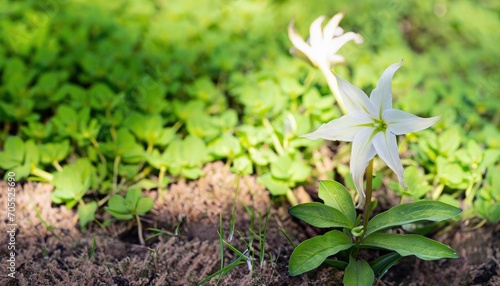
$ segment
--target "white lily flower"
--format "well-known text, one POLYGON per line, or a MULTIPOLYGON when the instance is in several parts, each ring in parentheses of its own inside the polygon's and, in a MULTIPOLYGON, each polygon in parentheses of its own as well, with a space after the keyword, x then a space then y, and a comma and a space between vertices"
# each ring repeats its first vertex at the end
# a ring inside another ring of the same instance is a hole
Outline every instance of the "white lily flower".
POLYGON ((391 84, 394 73, 402 64, 402 62, 390 66, 385 70, 378 82, 377 86, 371 93, 370 98, 361 90, 336 75, 341 96, 348 114, 320 126, 316 131, 302 136, 311 139, 323 138, 329 140, 347 141, 352 143, 350 170, 356 188, 359 195, 359 202, 358 207, 364 207, 366 197, 363 185, 363 175, 370 160, 371 160, 377 153, 396 174, 401 185, 406 189, 403 177, 404 170, 399 157, 396 136, 426 129, 438 121, 441 117, 422 118, 403 111, 392 108, 392 93, 391 84))
POLYGON ((334 65, 345 61, 343 57, 336 54, 343 45, 352 40, 356 43, 359 44, 363 42, 363 38, 359 34, 352 32, 344 33, 344 30, 338 26, 343 17, 343 13, 338 13, 330 19, 322 31, 322 24, 325 18, 324 16, 318 17, 310 26, 310 38, 307 43, 299 34, 294 25, 294 20, 292 19, 288 27, 288 35, 294 47, 295 48, 307 56, 312 63, 323 71, 329 70, 334 65))

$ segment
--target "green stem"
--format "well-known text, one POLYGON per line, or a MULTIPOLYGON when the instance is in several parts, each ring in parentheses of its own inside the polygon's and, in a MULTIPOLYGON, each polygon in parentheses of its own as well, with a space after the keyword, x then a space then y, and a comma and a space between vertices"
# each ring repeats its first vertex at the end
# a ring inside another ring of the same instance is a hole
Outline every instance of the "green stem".
POLYGON ((113 168, 113 194, 115 194, 118 190, 117 186, 118 174, 118 169, 121 159, 121 157, 120 156, 116 156, 114 161, 113 168))
POLYGON ((52 182, 53 178, 53 175, 45 171, 40 169, 35 166, 32 166, 31 170, 31 174, 32 174, 45 180, 48 182, 52 182))
POLYGON ((141 245, 144 245, 145 243, 143 237, 142 230, 142 226, 140 220, 139 215, 136 215, 136 219, 138 226, 138 234, 139 240, 141 245))
POLYGON ((96 150, 100 159, 104 166, 108 165, 107 164, 107 161, 104 156, 100 149, 99 143, 93 137, 89 139, 96 150))
POLYGON ((53 161, 52 164, 55 168, 57 171, 62 172, 63 168, 61 166, 57 161, 53 161))
POLYGON ((279 155, 284 155, 285 153, 285 152, 275 132, 273 127, 268 119, 264 117, 263 122, 264 126, 270 131, 273 142, 273 144, 276 150, 279 155))
POLYGON ((163 198, 163 182, 166 171, 166 167, 161 165, 158 180, 158 197, 159 199, 163 198))
POLYGON ((291 189, 289 189, 286 194, 286 196, 291 205, 294 206, 298 205, 298 201, 295 195, 291 189))
POLYGON ((369 163, 366 170, 366 198, 363 215, 363 233, 365 233, 369 219, 370 213, 371 211, 370 206, 371 208, 372 190, 373 166, 373 158, 369 163))
POLYGON ((432 194, 432 200, 437 200, 440 196, 442 193, 444 189, 445 185, 441 183, 442 184, 439 184, 437 188, 435 188, 434 192, 432 194))

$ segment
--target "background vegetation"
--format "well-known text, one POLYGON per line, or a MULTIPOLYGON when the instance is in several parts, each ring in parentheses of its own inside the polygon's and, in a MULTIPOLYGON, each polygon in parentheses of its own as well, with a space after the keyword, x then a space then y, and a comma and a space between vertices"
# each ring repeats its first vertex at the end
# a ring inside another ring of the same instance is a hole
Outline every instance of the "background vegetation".
MULTIPOLYGON (((314 1, 261 0, 153 1, 130 0, 126 1, 5 1, 0 1, 0 120, 2 127, 0 134, 0 167, 6 176, 8 171, 15 172, 18 180, 25 179, 51 182, 55 187, 52 197, 54 203, 77 206, 82 227, 95 219, 94 214, 102 211, 112 195, 124 195, 132 188, 167 190, 169 182, 181 178, 196 179, 203 175, 201 168, 207 161, 224 160, 234 173, 256 174, 274 197, 286 194, 298 185, 312 183, 318 174, 314 167, 320 145, 330 143, 297 138, 324 123, 341 115, 321 74, 307 63, 290 55, 287 25, 293 16, 302 35, 307 36, 309 24, 320 15, 331 16, 342 9, 346 15, 340 26, 361 34, 365 41, 362 45, 348 44, 339 51, 348 61, 334 70, 369 94, 385 67, 404 58, 404 65, 393 81, 396 107, 424 117, 442 115, 442 119, 431 129, 401 138, 400 145, 408 188, 405 193, 391 178, 384 165, 379 164, 377 170, 388 186, 400 195, 418 200, 425 197, 463 205, 465 219, 476 217, 494 222, 500 221, 500 73, 500 48, 500 3, 496 1, 314 1)), ((344 178, 349 186, 346 145, 335 146, 338 153, 333 159, 335 168, 326 175, 344 178)))

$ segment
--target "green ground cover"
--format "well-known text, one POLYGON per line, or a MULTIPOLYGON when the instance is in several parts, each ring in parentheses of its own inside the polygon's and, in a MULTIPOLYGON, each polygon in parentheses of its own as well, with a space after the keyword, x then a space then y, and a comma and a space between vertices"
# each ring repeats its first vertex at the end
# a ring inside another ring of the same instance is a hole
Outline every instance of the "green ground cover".
MULTIPOLYGON (((0 166, 6 176, 13 171, 18 179, 47 181, 55 185, 52 202, 78 208, 82 228, 107 206, 109 198, 136 188, 166 190, 169 183, 180 178, 196 179, 203 175, 202 166, 209 161, 224 160, 234 173, 257 175, 273 196, 287 195, 293 202, 293 187, 315 182, 314 153, 325 142, 306 140, 300 136, 341 115, 334 98, 319 71, 304 61, 290 55, 287 27, 292 16, 302 35, 307 35, 309 24, 320 15, 331 16, 342 9, 346 15, 340 26, 361 34, 365 42, 360 45, 349 43, 340 50, 347 63, 334 68, 338 74, 367 92, 373 89, 382 71, 391 64, 404 59, 404 64, 393 81, 394 107, 425 117, 442 115, 442 119, 430 129, 401 138, 399 153, 416 155, 403 157, 408 188, 405 192, 396 182, 387 186, 406 198, 441 200, 464 208, 464 219, 476 217, 494 222, 500 221, 500 78, 499 49, 500 3, 492 1, 315 1, 313 5, 306 1, 269 0, 145 1, 136 0, 111 2, 74 0, 70 1, 0 1, 0 120, 2 127, 0 134, 0 166)), ((328 176, 341 176, 353 189, 345 159, 335 156, 335 168, 328 176)), ((384 177, 391 176, 384 167, 376 171, 384 177)))

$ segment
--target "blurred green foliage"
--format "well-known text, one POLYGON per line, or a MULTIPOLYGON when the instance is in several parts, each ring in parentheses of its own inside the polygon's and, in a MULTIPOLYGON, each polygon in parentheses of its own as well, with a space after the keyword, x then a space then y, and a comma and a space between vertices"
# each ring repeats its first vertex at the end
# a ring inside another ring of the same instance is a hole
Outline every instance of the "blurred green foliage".
MULTIPOLYGON (((330 16, 343 9, 346 15, 341 25, 362 35, 366 43, 360 45, 348 44, 339 51, 348 60, 346 65, 335 67, 336 72, 366 92, 373 89, 380 74, 388 65, 404 59, 404 65, 392 83, 396 107, 421 116, 443 115, 433 129, 406 136, 400 147, 402 152, 409 150, 417 156, 407 156, 405 176, 409 187, 405 193, 396 183, 388 185, 402 195, 414 198, 463 198, 472 215, 498 222, 500 209, 497 184, 492 173, 498 171, 500 147, 500 68, 498 43, 500 39, 500 2, 491 0, 475 1, 316 1, 312 4, 306 1, 272 0, 143 1, 135 0, 111 2, 74 0, 20 1, 2 0, 0 4, 0 116, 1 169, 15 171, 19 179, 29 177, 65 186, 61 173, 66 174, 79 185, 57 188, 53 200, 70 206, 92 200, 81 188, 91 188, 103 195, 124 193, 132 186, 155 187, 150 180, 159 175, 158 187, 166 185, 162 173, 194 179, 203 175, 202 168, 205 163, 224 159, 235 173, 256 174, 273 195, 281 195, 315 176, 313 154, 322 143, 297 137, 340 115, 333 97, 320 73, 303 61, 288 55, 290 44, 285 31, 292 16, 304 36, 312 20, 323 14, 330 16)), ((348 176, 343 158, 334 157, 336 169, 328 175, 348 176)), ((94 204, 84 210, 86 221, 91 221, 94 204)))

